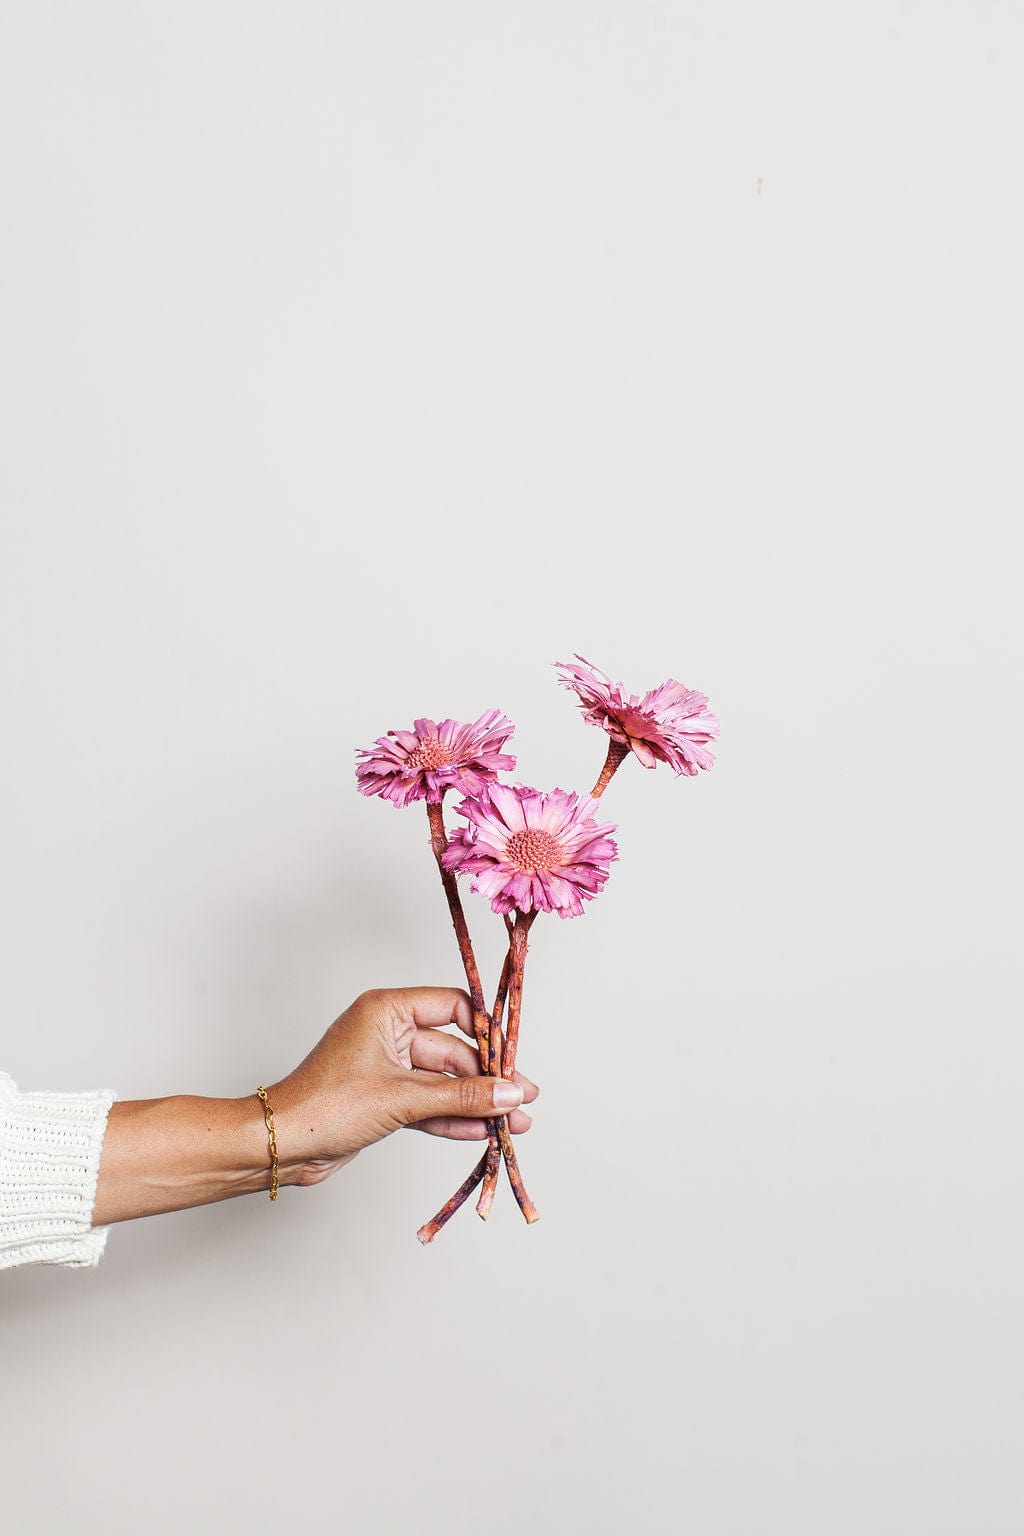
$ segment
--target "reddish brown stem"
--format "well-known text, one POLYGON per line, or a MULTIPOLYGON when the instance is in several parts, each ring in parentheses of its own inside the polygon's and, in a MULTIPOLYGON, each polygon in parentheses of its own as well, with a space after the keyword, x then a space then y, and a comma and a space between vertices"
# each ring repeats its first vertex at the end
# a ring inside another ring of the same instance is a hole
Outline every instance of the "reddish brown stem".
MULTIPOLYGON (((507 1079, 514 1078, 524 971, 528 933, 536 916, 535 912, 527 914, 519 912, 510 931, 508 986, 508 1022, 501 1069, 502 1076, 507 1079)), ((498 1137, 511 1185, 526 1221, 530 1223, 538 1219, 538 1214, 525 1188, 506 1120, 498 1122, 498 1137)))
POLYGON ((466 1200, 483 1177, 491 1155, 490 1146, 472 1172, 458 1189, 440 1209, 435 1216, 418 1230, 417 1236, 422 1245, 429 1244, 448 1221, 466 1200))
POLYGON ((502 1063, 505 1040, 502 1027, 504 1011, 508 995, 512 954, 511 953, 511 937, 514 925, 512 917, 505 915, 504 920, 510 943, 504 959, 498 987, 491 1015, 489 1062, 489 1070, 492 1075, 500 1076, 502 1072, 502 1063))
POLYGON ((508 993, 508 1013, 507 1036, 502 1062, 502 1075, 507 1078, 514 1077, 515 1072, 522 1002, 523 980, 529 931, 536 917, 536 911, 528 914, 519 913, 511 933, 508 993))
POLYGON ((445 868, 443 857, 448 845, 444 825, 442 804, 427 801, 427 810, 431 836, 431 845, 438 867, 463 963, 474 1014, 474 1025, 481 1053, 481 1065, 486 1070, 487 1061, 486 1046, 486 1024, 487 1016, 480 977, 454 873, 445 868))
MULTIPOLYGON (((502 1072, 503 1039, 501 1027, 504 1008, 508 991, 511 954, 510 950, 505 957, 493 1010, 490 1019, 488 1073, 492 1076, 500 1076, 502 1072)), ((496 1136, 489 1146, 483 1182, 476 1208, 480 1218, 486 1221, 494 1200, 501 1164, 500 1145, 496 1136)))
POLYGON ((629 747, 610 738, 605 763, 591 793, 594 798, 600 798, 614 774, 630 751, 629 747))
MULTIPOLYGON (((474 1029, 482 1073, 493 1076, 500 1075, 501 1033, 499 1024, 496 1043, 492 1021, 486 1010, 480 976, 455 876, 445 867, 443 859, 447 846, 442 804, 427 801, 427 809, 432 848, 442 881, 465 972, 472 1005, 474 1029), (497 1066, 491 1064, 496 1055, 497 1066)), ((488 1150, 477 1169, 442 1209, 446 1213, 438 1226, 436 1218, 420 1231, 429 1231, 429 1236, 420 1241, 431 1241, 440 1228, 461 1205, 482 1177, 491 1178, 491 1171, 500 1167, 501 1152, 496 1118, 486 1120, 488 1150)), ((485 1220, 495 1192, 490 1184, 486 1184, 481 1196, 482 1214, 485 1220)), ((496 1171, 491 1184, 496 1185, 496 1171)))
POLYGON ((490 1027, 488 1069, 490 1075, 500 1076, 502 1072, 502 1063, 504 1040, 502 1025, 505 1005, 508 994, 511 962, 511 948, 505 957, 494 1005, 490 1019, 490 1027))
POLYGON ((507 1117, 503 1117, 496 1122, 499 1142, 506 1166, 510 1183, 525 1219, 529 1224, 538 1220, 538 1213, 526 1190, 518 1164, 511 1134, 509 1130, 507 1117))
MULTIPOLYGON (((492 1046, 492 1021, 485 1008, 479 973, 454 874, 446 869, 443 860, 447 845, 442 806, 428 801, 427 806, 432 848, 439 870, 463 962, 472 1005, 474 1030, 482 1069, 485 1075, 490 1075, 492 1049, 501 1055, 499 1070, 506 1078, 512 1076, 514 1069, 514 1052, 510 1069, 507 1059, 507 1049, 501 1049, 500 1024, 496 1041, 492 1046)), ((494 1160, 493 1143, 496 1137, 518 1203, 528 1223, 537 1220, 538 1214, 527 1193, 519 1169, 506 1115, 486 1120, 489 1144, 487 1152, 469 1177, 433 1220, 420 1229, 421 1242, 429 1242, 469 1195, 494 1160)), ((515 931, 505 920, 511 936, 508 990, 510 994, 516 964, 514 951, 515 931)), ((519 992, 521 998, 522 964, 525 959, 525 935, 533 918, 524 923, 522 951, 519 962, 519 992)), ((516 927, 523 921, 523 914, 517 914, 516 927)))
POLYGON ((487 1219, 494 1201, 502 1160, 500 1141, 497 1135, 489 1145, 485 1158, 485 1166, 479 1199, 476 1208, 478 1214, 483 1221, 487 1219))

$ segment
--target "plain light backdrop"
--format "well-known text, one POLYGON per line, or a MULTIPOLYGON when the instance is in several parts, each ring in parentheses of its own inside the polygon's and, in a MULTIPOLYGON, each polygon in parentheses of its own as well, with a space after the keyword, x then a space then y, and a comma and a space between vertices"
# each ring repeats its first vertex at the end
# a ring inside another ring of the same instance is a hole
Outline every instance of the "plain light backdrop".
MULTIPOLYGON (((695 781, 627 764, 607 795, 622 858, 583 920, 534 929, 520 1060, 543 1088, 521 1158, 542 1221, 526 1229, 505 1187, 486 1227, 468 1206, 428 1251, 413 1233, 470 1168, 474 1151, 405 1133, 321 1186, 114 1227, 98 1270, 21 1269, 0 1285, 2 1523, 12 1534, 299 1530, 372 1536, 689 1531, 698 1536, 1018 1536, 1024 1526, 1021 1037, 1014 1009, 1017 551, 1022 387, 1021 11, 1002 0, 605 0, 601 3, 7 3, 0 5, 0 1064, 22 1087, 243 1095, 289 1070, 359 990, 460 977, 421 819, 355 794, 352 749, 420 714, 510 713, 526 782, 587 788, 604 753, 550 669, 577 649, 639 691, 673 675, 707 692, 722 721, 719 764, 695 781)), ((496 921, 477 898, 469 907, 489 970, 497 968, 496 921)))

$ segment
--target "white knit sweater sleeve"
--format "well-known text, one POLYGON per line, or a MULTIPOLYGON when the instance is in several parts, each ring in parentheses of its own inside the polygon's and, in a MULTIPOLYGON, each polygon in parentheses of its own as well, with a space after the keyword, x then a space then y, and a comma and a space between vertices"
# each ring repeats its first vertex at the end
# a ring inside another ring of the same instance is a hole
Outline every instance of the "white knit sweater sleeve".
POLYGON ((91 1226, 101 1151, 109 1110, 117 1095, 111 1090, 77 1093, 49 1092, 19 1092, 9 1075, 0 1072, 0 1269, 33 1262, 81 1267, 95 1266, 104 1252, 109 1228, 91 1226))

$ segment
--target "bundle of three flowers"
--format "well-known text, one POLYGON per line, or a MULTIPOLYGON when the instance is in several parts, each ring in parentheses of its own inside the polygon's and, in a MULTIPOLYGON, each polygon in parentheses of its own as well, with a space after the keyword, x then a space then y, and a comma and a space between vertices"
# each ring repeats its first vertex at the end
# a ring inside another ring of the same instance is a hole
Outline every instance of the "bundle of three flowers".
MULTIPOLYGON (((577 694, 585 720, 603 729, 609 738, 604 765, 590 795, 500 783, 497 775, 515 768, 516 759, 502 751, 515 727, 499 709, 488 711, 471 724, 418 718, 411 731, 392 731, 358 754, 357 783, 361 792, 390 800, 398 809, 425 800, 433 850, 445 891, 467 979, 481 1072, 510 1079, 515 1075, 527 938, 539 912, 557 912, 562 919, 581 916, 584 904, 601 892, 617 854, 613 823, 596 821, 597 804, 621 763, 631 754, 649 769, 664 761, 679 775, 693 776, 715 762, 707 743, 718 738, 719 726, 705 695, 670 679, 642 696, 632 695, 578 655, 574 663, 558 663, 561 683, 577 694), (487 1007, 456 879, 462 873, 471 877, 471 890, 485 897, 506 927, 508 947, 492 1008, 487 1007), (451 789, 465 796, 455 809, 466 825, 446 833, 443 800, 451 789)), ((417 1235, 428 1244, 479 1184, 483 1184, 476 1208, 483 1219, 490 1213, 502 1163, 527 1222, 538 1218, 523 1183, 506 1116, 487 1121, 488 1148, 468 1178, 417 1235)))

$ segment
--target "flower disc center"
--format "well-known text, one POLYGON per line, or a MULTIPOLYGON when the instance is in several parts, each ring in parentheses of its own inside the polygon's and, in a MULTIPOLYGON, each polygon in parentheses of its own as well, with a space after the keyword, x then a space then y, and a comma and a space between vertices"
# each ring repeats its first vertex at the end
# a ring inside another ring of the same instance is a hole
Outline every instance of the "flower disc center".
POLYGON ((642 711, 635 707, 626 707, 616 711, 614 718, 621 727, 627 737, 645 740, 653 735, 657 737, 657 724, 652 719, 650 714, 642 711))
POLYGON ((451 763, 455 754, 436 738, 428 738, 411 750, 408 756, 408 765, 413 768, 432 771, 451 763))
POLYGON ((528 829, 511 834, 506 846, 506 859, 524 873, 548 872, 564 863, 564 856, 560 841, 551 833, 542 829, 528 829))

